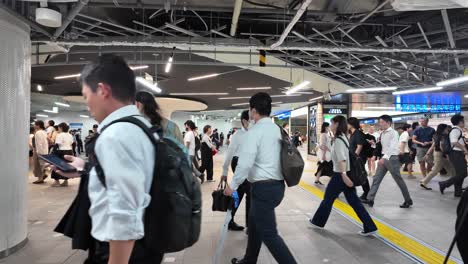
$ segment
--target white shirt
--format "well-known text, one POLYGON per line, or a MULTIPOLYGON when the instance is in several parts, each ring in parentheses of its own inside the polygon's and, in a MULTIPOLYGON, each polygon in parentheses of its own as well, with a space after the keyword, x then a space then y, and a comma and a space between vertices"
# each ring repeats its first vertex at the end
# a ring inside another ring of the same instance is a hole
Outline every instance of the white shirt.
POLYGON ((62 132, 57 135, 55 143, 58 144, 59 148, 59 150, 72 150, 72 146, 73 142, 74 142, 73 137, 71 134, 62 132))
MULTIPOLYGON (((463 145, 465 144, 464 139, 462 132, 463 131, 460 127, 456 126, 454 126, 449 135, 452 146, 457 142, 463 145)), ((453 147, 453 150, 458 151, 464 151, 458 147, 453 147)))
POLYGON ((397 131, 390 127, 386 130, 382 132, 381 137, 383 159, 388 159, 392 156, 399 155, 399 135, 397 131))
MULTIPOLYGON (((92 220, 92 236, 99 241, 122 240, 140 240, 144 235, 143 217, 145 209, 149 204, 151 199, 149 192, 152 183, 155 155, 155 150, 153 145, 142 129, 130 123, 117 123, 107 128, 101 133, 101 129, 113 121, 128 116, 140 115, 135 105, 128 105, 113 112, 100 123, 98 130, 101 134, 97 140, 95 148, 96 155, 105 174, 107 189, 102 185, 97 176, 95 169, 91 170, 88 189, 91 206, 89 210, 89 214, 92 220)), ((150 123, 143 117, 137 117, 150 127, 150 123)), ((155 133, 155 138, 159 137, 155 133)))
POLYGON ((185 135, 184 140, 185 143, 189 143, 188 151, 190 156, 195 156, 195 149, 196 145, 195 138, 195 132, 191 131, 187 131, 185 135))
POLYGON ((55 131, 55 128, 52 126, 50 126, 46 128, 47 135, 49 135, 55 131))
POLYGON ((322 158, 323 158, 323 154, 324 150, 321 148, 325 147, 328 149, 326 150, 325 151, 325 161, 329 161, 331 160, 331 152, 332 146, 331 141, 331 137, 329 133, 321 133, 320 138, 319 147, 317 151, 317 156, 319 160, 320 161, 324 161, 322 158))
POLYGON ((35 145, 36 153, 40 155, 45 155, 49 154, 49 146, 47 138, 47 134, 46 131, 42 130, 40 130, 35 133, 34 141, 35 139, 35 145))
POLYGON ((223 166, 223 173, 222 175, 226 176, 228 175, 229 167, 233 157, 239 157, 240 153, 240 146, 244 144, 246 130, 243 129, 238 131, 233 135, 231 137, 231 141, 228 148, 223 166))
POLYGON ((376 139, 376 143, 379 142, 380 138, 380 134, 381 135, 379 132, 375 132, 370 135, 374 136, 376 139))
POLYGON ((281 128, 274 124, 270 118, 263 118, 256 123, 245 135, 245 141, 240 147, 240 152, 238 164, 231 185, 232 189, 236 190, 241 183, 247 178, 250 183, 266 180, 284 180, 281 168, 281 160, 280 156, 281 148, 281 128))
POLYGON ((350 169, 349 148, 349 141, 347 137, 343 135, 339 137, 342 139, 337 138, 336 137, 332 146, 331 157, 332 157, 333 169, 334 172, 342 173, 339 163, 343 161, 346 161, 346 172, 352 170, 350 169), (345 140, 346 144, 342 141, 345 140))
POLYGON ((400 135, 399 140, 401 146, 401 143, 404 143, 404 153, 409 153, 410 151, 408 143, 409 139, 409 133, 406 131, 405 131, 400 135))
POLYGON ((213 147, 212 142, 210 136, 209 136, 205 134, 204 134, 202 138, 202 142, 200 143, 206 143, 209 148, 212 149, 213 147))

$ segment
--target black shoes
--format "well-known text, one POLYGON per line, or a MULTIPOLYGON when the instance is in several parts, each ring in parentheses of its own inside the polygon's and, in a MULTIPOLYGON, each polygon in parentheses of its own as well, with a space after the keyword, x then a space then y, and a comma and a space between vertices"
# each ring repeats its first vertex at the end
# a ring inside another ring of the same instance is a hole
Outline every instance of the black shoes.
POLYGON ((409 208, 413 205, 413 201, 411 200, 407 201, 404 202, 404 203, 400 205, 400 208, 409 208))
POLYGON ((443 195, 444 193, 444 191, 446 187, 440 182, 439 181, 439 186, 441 194, 443 195))
POLYGON ((367 194, 364 193, 358 198, 362 201, 367 200, 367 194))
POLYGON ((232 264, 253 264, 252 262, 248 262, 243 259, 240 259, 240 260, 236 258, 233 258, 231 261, 232 264))
POLYGON ((363 199, 361 200, 363 204, 367 204, 369 207, 373 207, 374 203, 374 202, 373 200, 363 199))
POLYGON ((421 187, 426 190, 432 190, 432 188, 428 187, 422 183, 420 183, 420 187, 421 187))
POLYGON ((313 182, 317 185, 322 185, 324 184, 319 181, 318 181, 313 182))
POLYGON ((199 178, 201 182, 201 184, 203 184, 205 180, 205 174, 202 173, 199 177, 199 178))
POLYGON ((243 231, 245 228, 244 227, 239 225, 233 221, 231 221, 228 226, 228 230, 235 231, 243 231))

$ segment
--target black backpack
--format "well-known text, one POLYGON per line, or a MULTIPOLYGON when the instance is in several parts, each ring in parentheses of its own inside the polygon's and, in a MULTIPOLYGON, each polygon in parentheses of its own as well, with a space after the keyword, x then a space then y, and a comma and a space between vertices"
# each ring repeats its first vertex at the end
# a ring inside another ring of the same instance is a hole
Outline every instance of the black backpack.
POLYGON ((348 173, 349 178, 350 178, 354 185, 355 186, 360 186, 364 184, 367 180, 367 173, 365 169, 364 164, 361 159, 356 153, 351 151, 348 144, 343 138, 339 137, 338 137, 345 145, 347 148, 349 153, 350 165, 350 170, 348 173))
POLYGON ((452 128, 449 133, 449 134, 445 135, 443 135, 440 141, 440 148, 444 155, 445 154, 449 154, 453 149, 452 145, 450 140, 450 133, 455 130, 459 130, 461 132, 459 137, 457 141, 461 139, 463 135, 463 133, 457 128, 452 128))
POLYGON ((288 187, 296 186, 300 181, 303 173, 305 163, 300 153, 292 141, 287 133, 283 128, 278 125, 281 132, 282 139, 281 140, 281 161, 282 173, 288 187))
MULTIPOLYGON (((201 209, 202 205, 200 184, 196 178, 192 176, 192 169, 188 162, 186 155, 182 149, 169 139, 163 138, 158 140, 154 137, 154 133, 157 129, 148 127, 145 123, 134 117, 125 117, 114 121, 102 129, 101 133, 108 127, 113 124, 123 122, 131 123, 141 128, 151 141, 155 148, 155 155, 156 159, 153 179, 150 190, 151 201, 144 214, 144 227, 145 235, 142 240, 145 246, 149 249, 164 253, 177 252, 191 246, 199 239, 201 223, 201 209)), ((105 176, 100 166, 98 161, 96 170, 99 180, 106 187, 105 176)))

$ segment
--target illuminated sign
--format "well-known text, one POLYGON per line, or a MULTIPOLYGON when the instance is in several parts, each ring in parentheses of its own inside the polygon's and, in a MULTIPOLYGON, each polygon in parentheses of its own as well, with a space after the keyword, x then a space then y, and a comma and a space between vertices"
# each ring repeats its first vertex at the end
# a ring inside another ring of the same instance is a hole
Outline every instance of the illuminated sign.
POLYGON ((462 99, 459 93, 451 92, 444 92, 442 93, 431 93, 415 94, 401 95, 395 96, 395 110, 402 112, 418 112, 441 113, 452 113, 461 111, 461 103, 462 99))
POLYGON ((331 114, 343 114, 343 110, 341 109, 328 109, 328 113, 331 114))
POLYGON ((275 117, 281 120, 289 118, 291 116, 291 112, 287 111, 289 112, 285 112, 277 115, 275 117))
POLYGON ((326 114, 333 114, 337 115, 342 114, 346 115, 348 112, 348 106, 346 105, 323 105, 323 113, 326 114))

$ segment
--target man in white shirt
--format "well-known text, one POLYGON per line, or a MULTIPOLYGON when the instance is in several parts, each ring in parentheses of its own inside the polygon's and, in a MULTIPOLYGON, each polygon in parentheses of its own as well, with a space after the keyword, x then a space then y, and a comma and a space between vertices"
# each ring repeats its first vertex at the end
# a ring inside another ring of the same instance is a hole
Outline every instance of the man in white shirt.
POLYGON ((252 264, 257 263, 258 256, 263 241, 275 259, 279 263, 284 263, 293 264, 297 263, 284 241, 278 233, 275 218, 275 208, 280 205, 284 197, 285 187, 284 179, 281 168, 281 160, 280 156, 281 152, 281 128, 274 124, 270 118, 272 98, 266 93, 258 93, 250 98, 250 120, 254 120, 255 124, 245 135, 245 140, 241 147, 239 161, 231 184, 226 187, 225 191, 225 195, 229 196, 247 179, 251 184, 251 206, 249 216, 249 228, 247 249, 243 259, 232 259, 232 264, 252 264))
POLYGON ((451 131, 449 135, 450 141, 452 146, 452 150, 449 154, 449 160, 453 165, 455 169, 455 174, 449 179, 447 181, 439 182, 440 192, 444 194, 445 189, 453 185, 455 186, 455 197, 461 197, 463 193, 462 187, 464 179, 467 177, 467 162, 465 157, 468 153, 465 142, 463 134, 463 130, 465 127, 464 116, 458 114, 451 117, 451 122, 454 126, 451 131))
POLYGON ((200 170, 198 164, 198 162, 196 158, 197 154, 195 153, 199 150, 196 149, 196 138, 197 136, 195 132, 196 128, 196 126, 194 122, 190 120, 187 120, 184 125, 185 125, 186 131, 184 138, 184 142, 189 152, 189 155, 191 159, 192 163, 192 171, 197 178, 200 178, 201 182, 202 183, 203 183, 205 179, 205 175, 198 170, 200 170))
POLYGON ((404 203, 400 205, 400 208, 408 208, 412 206, 413 202, 411 198, 406 184, 400 174, 399 147, 399 133, 392 128, 392 119, 389 115, 384 115, 379 118, 379 124, 383 131, 381 135, 382 152, 383 156, 378 162, 378 165, 376 173, 374 177, 371 189, 366 199, 363 199, 363 203, 365 203, 372 207, 374 204, 374 200, 380 185, 387 172, 389 171, 400 189, 405 199, 404 203))
MULTIPOLYGON (((134 73, 120 56, 109 54, 98 57, 98 60, 86 66, 81 74, 82 92, 92 116, 100 123, 98 130, 100 134, 96 141, 94 152, 99 161, 100 166, 90 169, 89 178, 89 183, 82 188, 87 188, 90 203, 89 214, 92 223, 91 230, 82 230, 76 231, 83 233, 90 232, 95 242, 90 248, 87 263, 100 264, 145 264, 160 263, 163 257, 162 253, 150 251, 145 248, 141 240, 145 234, 143 219, 144 213, 151 200, 149 193, 153 176, 155 156, 155 149, 150 140, 142 129, 133 124, 121 122, 112 125, 103 130, 110 123, 124 117, 135 116, 149 127, 152 125, 140 114, 134 103, 136 90, 134 73), (106 182, 105 187, 98 177, 98 173, 104 173, 106 182), (102 169, 97 171, 98 167, 102 169)), ((82 159, 69 156, 65 156, 80 173, 58 173, 68 177, 79 177, 88 174, 82 170, 88 167, 82 159)))
POLYGON ((34 152, 35 158, 34 164, 33 175, 38 179, 32 183, 37 184, 42 184, 47 177, 45 173, 45 164, 44 160, 40 159, 37 155, 47 155, 49 152, 49 148, 47 132, 45 131, 44 122, 40 120, 37 120, 34 125, 35 130, 34 141, 34 152))
MULTIPOLYGON (((228 148, 223 166, 223 171, 221 180, 227 181, 227 177, 229 169, 229 165, 231 165, 232 171, 235 173, 240 153, 240 148, 244 143, 245 139, 249 126, 249 110, 244 110, 241 115, 241 119, 242 129, 237 132, 231 136, 231 143, 228 148)), ((250 204, 250 184, 248 180, 244 180, 244 182, 238 187, 237 191, 239 199, 239 205, 242 200, 245 194, 246 196, 246 224, 248 228, 248 223, 250 204)), ((228 226, 228 230, 239 231, 245 230, 243 229, 245 228, 235 223, 234 218, 237 211, 237 207, 232 210, 232 219, 228 226)))

